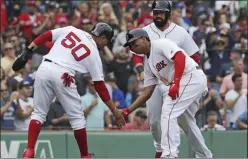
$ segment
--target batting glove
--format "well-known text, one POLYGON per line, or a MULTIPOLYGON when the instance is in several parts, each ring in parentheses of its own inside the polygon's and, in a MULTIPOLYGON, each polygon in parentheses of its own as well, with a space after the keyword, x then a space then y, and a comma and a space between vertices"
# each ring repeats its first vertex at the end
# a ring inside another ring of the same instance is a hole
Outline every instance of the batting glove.
POLYGON ((180 85, 179 87, 180 80, 178 79, 174 80, 174 81, 170 86, 169 90, 169 94, 168 94, 172 99, 173 100, 174 100, 179 97, 179 89, 180 85))
POLYGON ((20 70, 25 67, 25 66, 28 61, 32 56, 32 50, 28 48, 27 48, 22 52, 23 53, 19 55, 16 59, 12 66, 12 69, 16 72, 20 70))

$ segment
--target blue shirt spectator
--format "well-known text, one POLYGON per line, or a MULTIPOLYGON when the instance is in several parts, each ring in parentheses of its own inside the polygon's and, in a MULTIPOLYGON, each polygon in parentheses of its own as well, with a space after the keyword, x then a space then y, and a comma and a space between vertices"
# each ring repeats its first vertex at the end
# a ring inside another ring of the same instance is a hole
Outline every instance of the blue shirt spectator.
POLYGON ((1 121, 1 130, 13 130, 14 128, 14 120, 15 110, 13 106, 12 105, 13 101, 17 98, 17 92, 13 92, 9 97, 9 94, 7 90, 7 88, 5 84, 1 83, 1 103, 0 101, 1 107, 1 113, 0 117, 1 121))
POLYGON ((246 111, 242 113, 240 117, 238 118, 237 123, 234 124, 234 128, 237 129, 247 129, 248 119, 247 115, 248 117, 248 112, 246 109, 246 111))
POLYGON ((108 126, 110 125, 110 118, 108 113, 108 109, 104 102, 103 102, 97 94, 93 85, 94 84, 89 83, 88 86, 88 92, 83 96, 81 98, 83 109, 84 114, 86 119, 86 129, 89 130, 104 130, 104 127, 105 119, 108 126))
POLYGON ((126 108, 125 99, 123 91, 122 91, 118 88, 114 89, 113 90, 113 101, 116 103, 118 103, 118 109, 121 109, 126 108))
POLYGON ((116 79, 113 73, 108 73, 110 74, 107 74, 105 82, 106 81, 112 88, 112 94, 113 98, 112 98, 117 108, 120 109, 126 108, 126 105, 124 93, 122 90, 120 90, 116 83, 116 79))

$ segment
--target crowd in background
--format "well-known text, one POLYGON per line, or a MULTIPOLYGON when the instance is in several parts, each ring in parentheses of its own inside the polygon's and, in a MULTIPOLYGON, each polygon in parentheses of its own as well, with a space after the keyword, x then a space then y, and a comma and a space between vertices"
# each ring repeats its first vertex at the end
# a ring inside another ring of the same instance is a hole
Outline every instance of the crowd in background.
MULTIPOLYGON (((87 1, 65 0, 54 1, 40 0, 33 1, 29 0, 0 0, 1 14, 1 103, 1 130, 8 130, 27 131, 33 107, 33 85, 36 71, 42 61, 42 56, 48 53, 52 45, 48 42, 34 51, 34 53, 25 68, 18 72, 14 72, 11 67, 16 58, 32 40, 47 30, 63 27, 71 25, 88 32, 96 22, 106 22, 114 28, 114 42, 100 51, 108 89, 115 104, 120 109, 128 107, 142 92, 142 83, 132 63, 132 53, 122 46, 126 40, 125 36, 128 30, 148 25, 153 21, 151 5, 153 0, 141 1, 137 0, 117 1, 91 0, 87 1)), ((199 52, 201 59, 200 66, 208 77, 208 94, 202 98, 199 111, 196 116, 198 126, 204 131, 210 130, 247 129, 247 123, 247 61, 247 1, 212 1, 176 0, 171 2, 172 6, 171 21, 186 29, 199 47, 199 52)), ((112 130, 117 129, 113 118, 107 107, 98 96, 88 74, 77 73, 75 77, 78 91, 82 100, 83 112, 86 118, 88 130, 112 130)), ((55 98, 47 117, 47 121, 43 124, 43 128, 51 130, 70 129, 70 124, 61 104, 55 98)), ((149 131, 144 104, 143 109, 136 111, 133 118, 120 130, 127 131, 149 131)))

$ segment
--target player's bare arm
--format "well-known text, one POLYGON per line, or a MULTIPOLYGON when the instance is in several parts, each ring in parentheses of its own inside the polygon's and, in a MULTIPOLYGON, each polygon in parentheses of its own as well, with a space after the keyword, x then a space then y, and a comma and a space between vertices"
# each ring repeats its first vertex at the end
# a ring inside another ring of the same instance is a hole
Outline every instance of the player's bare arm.
POLYGON ((129 111, 130 112, 132 112, 138 108, 146 102, 151 96, 154 90, 155 86, 156 85, 150 85, 152 86, 145 87, 143 92, 134 102, 131 106, 127 108, 129 111))
POLYGON ((145 87, 143 93, 132 103, 134 104, 132 104, 127 108, 122 109, 123 112, 125 116, 126 117, 135 110, 137 109, 147 101, 151 96, 153 92, 156 85, 150 85, 152 86, 145 87))
POLYGON ((115 107, 115 104, 110 97, 109 93, 107 89, 104 81, 94 81, 94 85, 97 92, 102 100, 107 106, 111 111, 115 117, 119 125, 120 126, 126 125, 125 124, 125 120, 121 111, 115 107))

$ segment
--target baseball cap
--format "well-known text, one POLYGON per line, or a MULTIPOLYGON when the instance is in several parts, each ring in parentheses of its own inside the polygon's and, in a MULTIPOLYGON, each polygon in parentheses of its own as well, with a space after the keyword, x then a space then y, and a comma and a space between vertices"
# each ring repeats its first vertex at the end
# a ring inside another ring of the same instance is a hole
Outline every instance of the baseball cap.
POLYGON ((86 18, 87 19, 83 19, 81 22, 81 24, 92 24, 90 20, 86 18))
POLYGON ((231 50, 231 52, 240 53, 241 55, 242 51, 241 48, 236 46, 237 47, 233 47, 231 50))
POLYGON ((61 17, 57 17, 56 20, 56 24, 58 24, 63 23, 68 24, 68 18, 65 16, 59 16, 61 17))
POLYGON ((19 85, 19 89, 30 86, 32 86, 32 84, 28 81, 21 81, 19 85))

